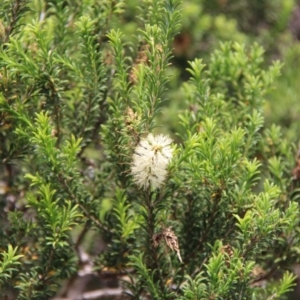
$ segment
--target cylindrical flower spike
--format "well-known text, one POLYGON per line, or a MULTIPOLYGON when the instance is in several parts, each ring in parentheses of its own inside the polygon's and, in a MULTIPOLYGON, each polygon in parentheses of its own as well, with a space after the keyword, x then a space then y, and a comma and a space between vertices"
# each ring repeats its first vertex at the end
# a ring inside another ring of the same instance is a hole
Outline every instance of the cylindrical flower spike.
POLYGON ((149 187, 155 188, 159 188, 163 183, 166 178, 167 174, 167 167, 169 163, 172 158, 173 150, 170 145, 173 141, 167 136, 162 134, 155 136, 150 133, 146 138, 142 139, 136 148, 133 156, 133 160, 131 168, 131 172, 134 178, 135 183, 139 186, 145 188, 145 189, 149 187))

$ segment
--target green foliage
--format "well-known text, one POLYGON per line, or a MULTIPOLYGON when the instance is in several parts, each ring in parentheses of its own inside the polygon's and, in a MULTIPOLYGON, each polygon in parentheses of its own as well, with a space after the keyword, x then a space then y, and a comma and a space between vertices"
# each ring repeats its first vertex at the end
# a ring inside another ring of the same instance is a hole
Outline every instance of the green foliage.
POLYGON ((13 249, 14 248, 10 245, 8 245, 8 247, 7 252, 2 252, 2 257, 0 271, 0 281, 2 285, 3 283, 3 282, 11 277, 13 272, 18 270, 17 269, 16 266, 20 264, 21 263, 17 261, 23 256, 21 255, 16 255, 18 249, 17 248, 13 249))
POLYGON ((263 3, 240 1, 238 6, 223 7, 230 17, 208 15, 212 7, 223 1, 202 1, 198 8, 195 1, 180 4, 177 0, 145 0, 138 4, 138 19, 131 20, 130 11, 135 1, 33 1, 13 0, 0 3, 0 115, 1 193, 0 234, 0 297, 5 299, 13 291, 16 299, 50 299, 56 295, 65 280, 68 288, 84 272, 82 251, 87 253, 95 272, 102 275, 109 269, 117 278, 124 274, 124 298, 144 299, 283 299, 296 283, 292 267, 299 262, 299 160, 295 169, 294 146, 284 139, 280 126, 267 126, 264 120, 265 99, 279 75, 282 64, 276 61, 266 67, 263 48, 256 43, 250 46, 246 37, 257 11, 263 7, 264 21, 273 25, 278 34, 282 31, 293 2, 263 1, 263 3), (172 81, 170 64, 174 61, 172 49, 174 37, 178 34, 182 20, 184 26, 193 26, 199 12, 205 17, 196 24, 206 31, 214 24, 223 42, 203 60, 195 59, 188 63, 189 80, 181 84, 180 92, 172 81), (176 109, 176 126, 161 127, 179 96, 171 97, 177 92, 181 99, 180 109, 176 109), (244 25, 241 19, 231 19, 242 7, 250 8, 244 25), (224 41, 228 38, 224 23, 240 41, 224 41), (97 238, 104 245, 101 251, 91 250, 97 238), (273 18, 271 11, 277 12, 283 7, 279 20, 273 18), (161 133, 170 131, 175 142, 161 133), (190 20, 186 15, 187 11, 195 15, 190 20), (128 31, 135 33, 129 38, 128 31))

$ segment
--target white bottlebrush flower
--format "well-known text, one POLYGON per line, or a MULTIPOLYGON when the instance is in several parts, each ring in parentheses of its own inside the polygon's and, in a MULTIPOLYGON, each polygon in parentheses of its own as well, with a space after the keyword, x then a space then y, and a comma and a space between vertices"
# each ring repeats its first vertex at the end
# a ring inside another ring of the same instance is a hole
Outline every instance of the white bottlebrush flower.
POLYGON ((133 160, 131 168, 131 172, 137 185, 141 187, 147 188, 150 186, 153 188, 159 188, 164 181, 167 175, 167 167, 172 157, 173 150, 170 145, 173 141, 168 136, 160 134, 155 136, 150 133, 146 138, 142 139, 136 148, 133 156, 133 160))

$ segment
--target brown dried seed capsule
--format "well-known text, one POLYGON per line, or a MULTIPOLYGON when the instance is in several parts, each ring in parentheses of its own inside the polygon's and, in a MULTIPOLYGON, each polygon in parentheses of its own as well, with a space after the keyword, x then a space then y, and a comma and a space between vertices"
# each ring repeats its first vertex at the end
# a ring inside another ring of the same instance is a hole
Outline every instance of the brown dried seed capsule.
POLYGON ((165 242, 168 247, 169 248, 173 251, 175 251, 181 263, 182 263, 182 259, 180 253, 178 242, 178 239, 171 227, 167 227, 169 228, 165 228, 159 233, 154 235, 153 238, 152 237, 154 247, 157 247, 160 243, 163 238, 165 242))

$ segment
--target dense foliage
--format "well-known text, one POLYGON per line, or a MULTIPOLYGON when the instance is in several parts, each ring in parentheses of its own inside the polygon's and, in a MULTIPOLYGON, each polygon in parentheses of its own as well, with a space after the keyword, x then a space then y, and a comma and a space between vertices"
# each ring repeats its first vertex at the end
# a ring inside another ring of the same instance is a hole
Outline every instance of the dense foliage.
POLYGON ((299 198, 300 160, 295 157, 297 151, 291 142, 284 140, 280 126, 265 124, 264 117, 265 100, 280 75, 282 65, 279 61, 269 62, 279 49, 271 50, 278 36, 286 36, 285 28, 294 3, 289 1, 233 1, 227 6, 225 1, 198 1, 203 18, 195 26, 193 17, 188 20, 186 8, 197 7, 197 1, 157 0, 133 1, 87 0, 83 1, 3 0, 0 4, 0 151, 1 166, 0 299, 50 299, 56 295, 72 299, 72 289, 76 289, 76 281, 81 275, 94 274, 98 279, 97 288, 101 290, 108 275, 120 287, 123 299, 284 299, 295 284, 294 266, 299 262, 300 241, 299 232, 299 198), (216 46, 213 38, 219 31, 221 24, 229 24, 239 40, 229 41, 229 35, 217 37, 222 41, 216 46), (202 41, 201 48, 193 47, 187 53, 184 42, 197 36, 202 41), (252 41, 257 34, 268 51, 266 64, 263 47, 252 41), (261 23, 270 26, 270 40, 265 31, 261 32, 261 23), (193 56, 204 51, 204 61, 193 56), (247 10, 247 19, 240 16, 242 10, 247 10), (225 19, 216 14, 218 5, 225 19), (193 60, 181 64, 187 56, 193 60), (176 57, 171 57, 174 44, 176 57), (187 74, 181 69, 188 65, 187 74), (226 18, 237 19, 226 23, 226 18), (207 32, 199 34, 201 27, 207 32), (280 19, 273 17, 278 12, 280 19))

